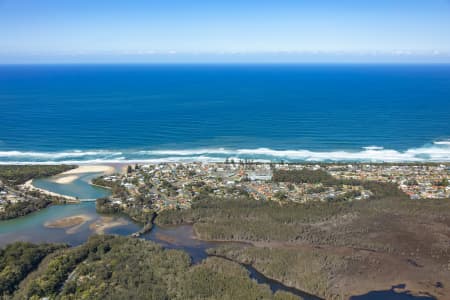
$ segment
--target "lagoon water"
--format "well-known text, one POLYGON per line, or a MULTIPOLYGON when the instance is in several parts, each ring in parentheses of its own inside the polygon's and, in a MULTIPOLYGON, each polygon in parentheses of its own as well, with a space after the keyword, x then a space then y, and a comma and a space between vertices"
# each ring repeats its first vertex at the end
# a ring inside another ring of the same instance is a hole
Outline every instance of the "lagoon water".
MULTIPOLYGON (((0 221, 0 247, 16 241, 25 241, 37 243, 43 243, 47 242, 68 244, 74 246, 84 243, 94 232, 89 226, 103 217, 96 212, 95 201, 84 201, 78 204, 54 205, 23 217, 5 221, 0 221), (83 224, 73 231, 67 231, 68 228, 47 228, 44 223, 75 215, 83 215, 89 217, 89 221, 83 224)), ((245 243, 215 242, 202 241, 195 238, 192 226, 188 225, 173 226, 164 228, 154 225, 152 231, 142 236, 142 238, 156 242, 166 248, 186 251, 190 256, 193 263, 199 263, 208 256, 206 249, 223 245, 230 245, 242 247, 249 246, 245 243)), ((53 192, 62 192, 83 199, 89 199, 99 195, 104 196, 109 195, 109 190, 96 187, 89 184, 89 179, 96 175, 92 173, 84 173, 76 180, 67 184, 60 184, 53 182, 51 178, 45 178, 34 181, 41 187, 53 192)), ((291 287, 287 286, 280 282, 266 277, 250 265, 242 264, 247 270, 250 277, 261 284, 267 284, 273 292, 281 290, 293 293, 309 300, 319 300, 320 298, 291 287)), ((370 292, 366 295, 355 296, 354 299, 376 300, 381 299, 435 299, 431 297, 417 297, 404 293, 398 293, 392 290, 370 292)), ((127 220, 126 224, 104 230, 108 234, 129 235, 140 230, 142 225, 134 222, 124 215, 107 215, 113 219, 121 218, 127 220)))
MULTIPOLYGON (((0 163, 90 163, 141 161, 222 161, 228 158, 280 161, 450 161, 450 66, 405 65, 401 66, 301 65, 294 66, 274 65, 196 66, 192 65, 100 66, 0 66, 0 163)), ((52 206, 24 217, 0 223, 0 246, 19 240, 35 242, 61 242, 73 245, 82 244, 93 232, 88 226, 101 217, 95 210, 95 202, 84 202, 76 205, 52 206), (92 219, 70 235, 65 229, 46 228, 45 222, 80 214, 89 215, 92 219)), ((144 237, 168 247, 187 251, 196 263, 207 256, 204 250, 215 245, 193 239, 191 227, 156 228, 144 237)), ((90 186, 87 182, 96 174, 85 174, 75 181, 64 186, 45 179, 34 180, 35 186, 82 199, 93 199, 107 195, 107 190, 90 186)), ((359 299, 416 299, 387 290, 361 295, 359 299)), ((105 232, 129 235, 141 227, 130 220, 128 224, 110 229, 105 232)), ((274 289, 289 289, 249 269, 252 278, 267 283, 274 289)))
POLYGON ((450 65, 107 65, 43 66, 0 66, 0 163, 23 162, 81 162, 168 161, 211 160, 220 161, 232 157, 262 160, 315 161, 350 160, 355 161, 450 161, 450 65))
MULTIPOLYGON (((103 217, 96 212, 95 201, 85 201, 78 204, 56 205, 50 207, 23 217, 5 221, 0 221, 0 247, 16 241, 25 241, 37 243, 63 243, 75 246, 84 243, 95 232, 88 226, 103 217), (72 232, 64 228, 49 228, 44 225, 48 222, 75 215, 85 215, 91 219, 72 232)), ((206 249, 225 244, 245 246, 241 243, 208 242, 195 239, 192 225, 183 225, 164 228, 154 225, 152 231, 142 236, 142 238, 156 242, 166 248, 186 251, 190 256, 193 263, 199 263, 208 256, 206 249)), ((51 177, 35 180, 41 188, 45 188, 53 192, 69 192, 71 196, 81 199, 92 198, 100 193, 102 197, 109 195, 109 191, 90 185, 89 180, 97 174, 91 173, 84 173, 76 180, 67 184, 60 184, 53 182, 51 177)), ((274 293, 279 290, 288 291, 309 300, 318 300, 319 298, 290 287, 286 286, 279 282, 266 277, 251 266, 243 265, 248 271, 250 277, 260 283, 268 285, 274 293)), ((123 215, 107 215, 113 219, 122 218, 128 220, 127 224, 107 229, 104 233, 128 236, 141 229, 142 225, 134 222, 129 218, 123 215)))
MULTIPOLYGON (((10 220, 0 221, 0 247, 15 241, 24 241, 40 243, 47 242, 66 243, 72 245, 78 245, 85 242, 94 232, 89 226, 101 218, 102 216, 96 212, 95 201, 86 201, 78 204, 58 205, 54 205, 49 207, 22 217, 10 220), (47 228, 44 223, 75 215, 85 215, 91 219, 85 223, 73 232, 67 232, 67 228, 47 228)), ((80 199, 91 199, 110 195, 109 190, 93 186, 89 184, 89 179, 97 175, 92 173, 85 173, 72 183, 66 184, 59 184, 52 181, 51 178, 37 179, 32 182, 37 186, 55 192, 76 197, 80 199)), ((139 230, 142 227, 124 216, 116 216, 113 218, 127 218, 128 224, 107 229, 105 233, 129 235, 139 230)))
POLYGON ((31 183, 35 186, 42 189, 51 191, 60 194, 75 197, 83 201, 93 201, 98 198, 105 197, 110 195, 110 191, 104 188, 91 185, 89 183, 92 179, 101 175, 101 173, 84 173, 75 180, 69 184, 59 184, 47 178, 39 179, 34 179, 31 183))

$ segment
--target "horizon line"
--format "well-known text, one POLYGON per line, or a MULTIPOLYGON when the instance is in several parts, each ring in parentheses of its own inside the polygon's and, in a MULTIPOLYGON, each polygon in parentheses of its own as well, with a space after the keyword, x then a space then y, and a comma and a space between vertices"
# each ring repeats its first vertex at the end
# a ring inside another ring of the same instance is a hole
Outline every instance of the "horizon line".
POLYGON ((380 65, 443 65, 450 65, 450 61, 322 61, 307 62, 305 61, 294 61, 290 62, 280 61, 247 61, 249 62, 241 61, 200 61, 194 62, 186 61, 166 62, 168 61, 160 62, 135 62, 131 61, 91 62, 88 61, 84 62, 73 62, 68 61, 64 62, 0 62, 0 66, 34 66, 32 65, 41 66, 77 66, 75 65, 84 66, 93 66, 97 65, 101 66, 126 65, 142 66, 151 65, 158 65, 162 66, 167 65, 279 65, 292 66, 299 65, 297 66, 306 65, 369 65, 373 66, 380 65))

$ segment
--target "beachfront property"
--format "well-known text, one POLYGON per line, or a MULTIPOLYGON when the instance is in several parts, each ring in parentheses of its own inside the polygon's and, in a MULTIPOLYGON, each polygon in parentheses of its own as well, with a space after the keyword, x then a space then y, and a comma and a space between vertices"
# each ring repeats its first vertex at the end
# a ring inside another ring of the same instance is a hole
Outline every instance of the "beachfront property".
POLYGON ((324 169, 332 175, 338 178, 349 179, 365 180, 394 183, 412 199, 439 199, 450 198, 450 187, 449 183, 450 177, 450 165, 446 164, 423 164, 413 165, 409 164, 399 165, 371 164, 350 164, 346 165, 333 165, 323 166, 324 169))
POLYGON ((27 202, 31 203, 33 202, 39 201, 37 194, 31 194, 26 190, 9 185, 5 184, 0 180, 0 212, 4 212, 7 206, 15 205, 20 202, 27 202))
POLYGON ((1 181, 0 182, 0 210, 3 210, 5 205, 8 203, 16 203, 24 199, 23 195, 18 191, 6 185, 1 181))
POLYGON ((105 176, 103 180, 120 184, 128 192, 126 197, 112 199, 116 205, 133 206, 137 198, 145 198, 149 204, 143 208, 158 211, 169 209, 181 209, 190 208, 194 197, 207 194, 220 197, 229 196, 238 196, 243 193, 256 200, 284 202, 289 201, 303 203, 313 201, 357 201, 370 198, 373 192, 358 184, 344 184, 327 186, 321 183, 289 183, 272 181, 273 170, 297 170, 301 169, 324 170, 336 178, 341 179, 367 180, 394 183, 412 199, 427 199, 450 198, 450 187, 448 183, 450 176, 450 167, 446 165, 408 165, 370 164, 294 164, 262 163, 256 164, 234 163, 209 163, 194 162, 190 163, 168 163, 141 165, 131 169, 130 173, 105 176))
MULTIPOLYGON (((321 183, 289 183, 272 181, 273 170, 299 170, 304 169, 325 171, 334 177, 340 179, 394 183, 412 199, 433 199, 450 198, 450 166, 445 164, 402 164, 396 165, 386 164, 318 164, 248 163, 209 163, 194 162, 190 163, 168 163, 139 165, 124 174, 106 175, 102 177, 103 181, 120 185, 127 193, 111 196, 112 203, 119 206, 136 207, 146 210, 184 209, 190 208, 194 198, 206 194, 221 197, 238 196, 244 193, 253 199, 261 201, 276 201, 281 203, 289 201, 303 203, 314 201, 358 201, 372 197, 371 191, 355 184, 325 185, 321 183)), ((33 197, 27 194, 27 190, 22 191, 8 186, 0 182, 0 212, 8 204, 20 201, 30 201, 33 197)))

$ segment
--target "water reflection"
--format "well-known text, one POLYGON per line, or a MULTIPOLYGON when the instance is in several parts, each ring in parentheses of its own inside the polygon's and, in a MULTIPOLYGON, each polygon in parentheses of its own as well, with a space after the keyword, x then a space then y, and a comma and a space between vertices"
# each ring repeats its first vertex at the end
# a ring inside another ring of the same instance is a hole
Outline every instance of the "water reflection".
MULTIPOLYGON (((216 247, 224 244, 242 247, 250 246, 244 243, 222 242, 209 242, 196 239, 193 229, 193 226, 189 225, 174 226, 168 227, 159 227, 156 224, 151 232, 144 236, 145 239, 154 241, 162 245, 168 249, 176 249, 183 250, 190 255, 194 264, 208 257, 206 250, 210 248, 216 247)), ((249 271, 249 276, 260 284, 267 284, 273 292, 281 290, 300 296, 307 300, 317 300, 321 299, 291 287, 286 286, 279 282, 266 277, 251 266, 252 265, 240 264, 249 271)), ((229 260, 229 259, 222 257, 223 258, 229 260)))
POLYGON ((349 300, 436 300, 437 298, 429 294, 417 295, 412 295, 410 291, 406 290, 406 284, 401 284, 393 286, 388 290, 376 291, 372 291, 366 294, 357 296, 352 296, 349 300))
MULTIPOLYGON (((25 241, 37 243, 49 242, 64 243, 75 246, 84 243, 95 231, 91 225, 99 221, 102 216, 96 212, 94 201, 68 205, 55 205, 37 212, 18 218, 6 221, 0 221, 0 247, 16 241, 25 241), (89 221, 83 223, 73 232, 68 232, 67 228, 47 228, 44 223, 75 215, 83 215, 88 216, 89 221)), ((192 225, 183 225, 163 228, 155 225, 150 233, 144 234, 143 238, 156 242, 169 249, 184 250, 191 256, 193 263, 198 263, 208 256, 206 250, 224 244, 238 246, 247 246, 242 243, 235 243, 209 242, 196 239, 192 225)), ((80 199, 93 199, 110 195, 110 190, 92 186, 88 182, 99 173, 88 173, 82 175, 74 181, 68 184, 58 184, 49 179, 39 179, 32 182, 36 186, 50 191, 76 197, 80 199)), ((397 291, 406 288, 403 284, 384 291, 373 291, 364 295, 354 296, 349 299, 354 300, 390 300, 431 300, 436 298, 430 295, 414 296, 407 291, 397 291)), ((281 283, 268 278, 249 265, 241 265, 249 271, 250 277, 260 283, 269 285, 273 292, 281 290, 290 292, 308 299, 321 299, 293 288, 286 286, 281 283)), ((112 216, 112 221, 122 218, 126 218, 127 224, 105 229, 105 233, 123 235, 129 235, 139 230, 142 226, 121 215, 112 216)))
MULTIPOLYGON (((151 240, 160 244, 166 248, 171 249, 177 249, 186 251, 191 256, 193 263, 197 263, 208 256, 206 250, 213 247, 225 244, 218 242, 209 242, 196 239, 193 229, 193 226, 189 225, 185 225, 165 227, 160 227, 155 224, 151 232, 143 236, 144 239, 151 240)), ((232 244, 235 245, 242 245, 244 244, 232 243, 225 243, 228 245, 232 244)))

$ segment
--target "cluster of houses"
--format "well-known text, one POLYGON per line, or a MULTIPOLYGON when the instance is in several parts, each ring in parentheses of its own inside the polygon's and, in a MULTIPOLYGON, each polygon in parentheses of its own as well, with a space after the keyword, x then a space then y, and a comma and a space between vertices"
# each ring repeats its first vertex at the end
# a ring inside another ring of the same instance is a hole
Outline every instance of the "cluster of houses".
POLYGON ((348 165, 335 165, 321 166, 327 171, 334 176, 340 178, 364 180, 370 180, 382 182, 388 182, 397 184, 399 188, 409 195, 411 199, 445 199, 450 198, 450 165, 444 164, 420 164, 416 165, 408 164, 397 165, 385 164, 350 164, 348 165))
POLYGON ((344 199, 348 201, 366 199, 371 196, 371 192, 360 186, 347 185, 325 186, 321 183, 316 184, 306 183, 280 183, 272 181, 272 169, 277 168, 285 168, 287 165, 269 164, 215 163, 206 163, 195 162, 191 163, 169 163, 146 165, 140 165, 130 169, 127 173, 120 175, 105 176, 103 180, 116 183, 126 189, 127 193, 126 197, 112 199, 119 205, 133 205, 138 197, 147 199, 146 203, 151 203, 146 207, 158 211, 177 208, 190 208, 193 198, 204 193, 217 196, 232 196, 244 193, 256 200, 284 202, 289 201, 301 202, 314 201, 329 201, 335 199, 344 199))
POLYGON ((2 212, 5 210, 5 206, 9 203, 15 203, 19 201, 23 200, 23 197, 16 191, 8 187, 0 180, 0 212, 2 212))

